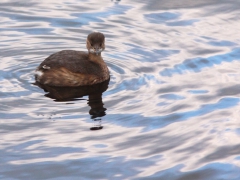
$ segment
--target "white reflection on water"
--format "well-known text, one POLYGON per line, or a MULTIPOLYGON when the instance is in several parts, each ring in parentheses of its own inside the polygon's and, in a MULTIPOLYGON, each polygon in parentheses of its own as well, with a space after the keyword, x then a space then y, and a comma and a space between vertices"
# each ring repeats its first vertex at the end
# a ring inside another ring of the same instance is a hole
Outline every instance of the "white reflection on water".
POLYGON ((101 1, 92 0, 86 1, 71 0, 21 2, 5 0, 0 2, 0 30, 1 34, 0 45, 1 52, 0 83, 0 124, 0 146, 1 158, 0 179, 106 179, 139 179, 204 180, 209 179, 238 180, 240 176, 239 123, 240 113, 238 109, 240 92, 239 77, 239 42, 240 38, 239 11, 240 3, 236 0, 228 2, 214 0, 202 1, 185 0, 180 2, 176 0, 170 1, 101 1), (89 131, 93 123, 89 114, 88 97, 84 96, 79 101, 57 102, 44 96, 46 92, 33 85, 33 72, 40 62, 50 54, 63 49, 85 50, 85 38, 91 31, 102 31, 106 37, 106 50, 103 54, 111 72, 111 79, 108 90, 103 93, 103 102, 107 115, 102 118, 103 130, 89 131))

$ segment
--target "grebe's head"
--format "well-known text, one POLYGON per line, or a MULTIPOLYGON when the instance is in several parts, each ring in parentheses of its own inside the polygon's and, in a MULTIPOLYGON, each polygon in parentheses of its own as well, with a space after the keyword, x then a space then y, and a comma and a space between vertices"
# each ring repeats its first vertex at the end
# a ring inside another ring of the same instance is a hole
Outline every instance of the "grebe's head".
POLYGON ((102 33, 98 32, 94 32, 90 34, 89 34, 87 38, 87 42, 86 46, 89 52, 90 53, 98 55, 105 49, 105 37, 102 33))

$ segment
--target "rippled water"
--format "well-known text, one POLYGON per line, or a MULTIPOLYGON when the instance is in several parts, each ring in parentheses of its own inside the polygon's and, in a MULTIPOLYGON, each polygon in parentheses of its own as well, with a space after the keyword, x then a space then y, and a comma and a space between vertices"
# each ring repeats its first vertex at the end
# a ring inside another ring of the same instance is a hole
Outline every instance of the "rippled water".
POLYGON ((239 1, 209 0, 196 1, 192 0, 166 0, 136 1, 124 0, 120 1, 74 0, 28 1, 1 0, 0 5, 0 55, 1 59, 0 74, 0 179, 9 180, 38 180, 47 179, 51 180, 80 179, 124 179, 139 180, 144 179, 171 180, 240 180, 240 91, 239 74, 240 46, 239 1), (111 79, 107 90, 102 95, 106 116, 102 116, 101 130, 91 131, 90 128, 97 126, 92 118, 88 96, 68 101, 56 101, 40 88, 34 84, 33 72, 40 62, 52 53, 65 49, 85 50, 85 37, 92 31, 100 31, 106 35, 106 51, 102 54, 111 72, 111 79))

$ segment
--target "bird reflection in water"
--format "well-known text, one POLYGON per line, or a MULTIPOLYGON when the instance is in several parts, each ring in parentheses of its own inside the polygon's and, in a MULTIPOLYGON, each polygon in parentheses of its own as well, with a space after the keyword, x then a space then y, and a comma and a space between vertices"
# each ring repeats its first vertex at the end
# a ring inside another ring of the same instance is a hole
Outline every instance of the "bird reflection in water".
POLYGON ((46 92, 45 96, 53 99, 56 101, 66 102, 69 101, 78 100, 75 98, 81 98, 79 97, 88 96, 89 97, 88 104, 91 108, 89 112, 90 116, 94 123, 94 125, 89 129, 92 130, 99 130, 103 128, 102 123, 102 117, 106 115, 106 108, 104 108, 104 105, 102 101, 102 96, 103 92, 107 90, 110 78, 102 83, 96 84, 89 86, 68 87, 58 87, 50 86, 42 84, 35 82, 34 85, 36 85, 41 88, 46 92))

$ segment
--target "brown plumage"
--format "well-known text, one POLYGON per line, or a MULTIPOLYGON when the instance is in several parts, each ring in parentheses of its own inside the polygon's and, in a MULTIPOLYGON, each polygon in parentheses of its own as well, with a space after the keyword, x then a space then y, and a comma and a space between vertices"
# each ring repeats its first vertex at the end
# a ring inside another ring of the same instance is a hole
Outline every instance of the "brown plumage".
POLYGON ((109 79, 109 72, 107 67, 101 56, 101 52, 105 49, 105 39, 102 33, 95 32, 88 35, 86 46, 89 52, 76 51, 72 50, 65 50, 55 53, 51 55, 42 62, 36 70, 35 75, 36 81, 42 84, 53 86, 79 86, 96 84, 104 81, 109 79))

